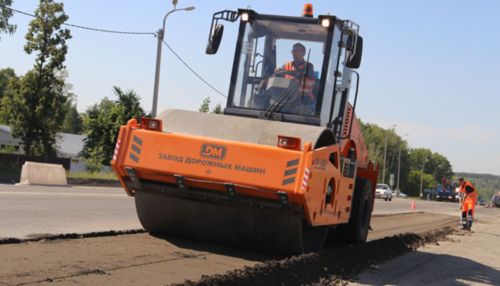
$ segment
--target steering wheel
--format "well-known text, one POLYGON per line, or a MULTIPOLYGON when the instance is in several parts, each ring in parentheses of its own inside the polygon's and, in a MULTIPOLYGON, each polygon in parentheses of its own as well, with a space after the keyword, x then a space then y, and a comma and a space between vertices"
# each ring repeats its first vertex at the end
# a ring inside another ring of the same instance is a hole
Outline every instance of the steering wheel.
POLYGON ((297 76, 297 72, 293 70, 287 70, 279 69, 275 71, 274 75, 279 77, 283 77, 285 75, 291 75, 295 77, 297 76))

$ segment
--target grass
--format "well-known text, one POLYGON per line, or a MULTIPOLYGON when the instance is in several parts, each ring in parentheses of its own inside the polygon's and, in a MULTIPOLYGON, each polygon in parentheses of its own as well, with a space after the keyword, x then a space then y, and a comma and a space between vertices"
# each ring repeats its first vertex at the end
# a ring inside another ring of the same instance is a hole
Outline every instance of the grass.
POLYGON ((98 173, 84 172, 67 172, 67 178, 70 179, 90 179, 107 180, 118 181, 117 177, 116 176, 113 172, 102 172, 98 173))

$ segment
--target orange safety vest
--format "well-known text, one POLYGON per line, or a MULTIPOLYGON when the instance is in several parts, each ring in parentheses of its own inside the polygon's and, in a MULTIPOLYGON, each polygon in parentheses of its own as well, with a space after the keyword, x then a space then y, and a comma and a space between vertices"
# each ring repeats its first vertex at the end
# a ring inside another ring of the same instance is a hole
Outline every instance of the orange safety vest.
POLYGON ((475 188, 470 182, 464 180, 463 185, 462 183, 460 187, 460 191, 464 196, 462 202, 462 211, 473 210, 474 210, 477 200, 477 192, 475 188), (472 190, 467 193, 467 189, 472 190))
MULTIPOLYGON (((311 78, 308 78, 306 74, 305 77, 304 81, 300 79, 299 93, 306 95, 313 99, 314 97, 313 88, 314 90, 315 79, 311 78)), ((296 70, 303 71, 305 72, 306 68, 305 67, 306 62, 305 62, 296 69, 293 64, 293 61, 291 61, 286 64, 282 68, 286 71, 292 71, 296 70)), ((294 79, 295 77, 288 74, 284 77, 290 79, 294 79)))

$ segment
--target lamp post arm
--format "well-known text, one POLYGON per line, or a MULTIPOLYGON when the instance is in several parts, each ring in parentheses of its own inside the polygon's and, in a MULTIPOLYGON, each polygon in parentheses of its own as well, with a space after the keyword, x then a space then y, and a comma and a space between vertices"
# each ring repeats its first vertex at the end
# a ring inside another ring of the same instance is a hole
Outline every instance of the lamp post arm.
POLYGON ((174 9, 172 10, 165 14, 165 15, 163 19, 163 23, 162 30, 164 31, 165 29, 166 21, 169 15, 175 12, 181 10, 185 10, 183 9, 174 9))

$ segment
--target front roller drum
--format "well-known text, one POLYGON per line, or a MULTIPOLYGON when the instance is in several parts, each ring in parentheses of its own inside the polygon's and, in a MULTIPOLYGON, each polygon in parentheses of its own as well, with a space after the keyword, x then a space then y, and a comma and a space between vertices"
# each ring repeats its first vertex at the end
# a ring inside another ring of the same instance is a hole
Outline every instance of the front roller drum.
POLYGON ((320 251, 323 246, 328 231, 328 227, 311 227, 304 219, 303 215, 285 208, 279 208, 261 207, 257 204, 243 206, 227 203, 215 203, 189 198, 168 195, 153 191, 137 191, 134 196, 139 219, 146 231, 156 235, 169 235, 196 240, 252 249, 282 255, 288 255, 320 251))

